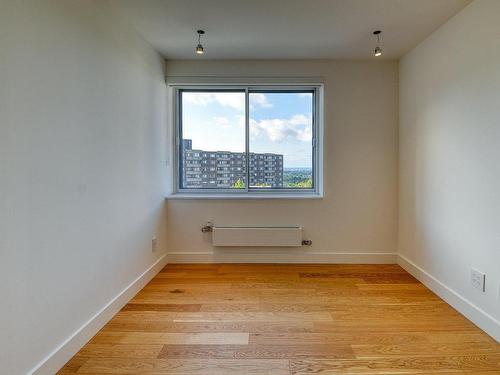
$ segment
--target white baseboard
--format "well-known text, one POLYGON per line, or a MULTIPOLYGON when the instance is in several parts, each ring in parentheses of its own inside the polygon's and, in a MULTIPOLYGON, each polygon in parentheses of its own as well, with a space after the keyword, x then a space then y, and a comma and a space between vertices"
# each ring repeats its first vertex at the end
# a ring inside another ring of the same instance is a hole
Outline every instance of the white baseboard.
POLYGON ((493 338, 500 343, 500 321, 495 318, 449 287, 404 256, 398 254, 398 264, 420 281, 440 297, 493 338))
POLYGON ((79 329, 75 332, 49 355, 28 373, 38 375, 53 375, 65 365, 94 335, 136 294, 168 263, 166 254, 159 258, 159 259, 100 310, 79 329))
POLYGON ((168 263, 266 263, 328 263, 333 264, 337 263, 362 264, 397 264, 397 253, 337 253, 315 252, 282 252, 278 253, 260 252, 242 252, 222 251, 220 252, 174 252, 168 254, 168 263))

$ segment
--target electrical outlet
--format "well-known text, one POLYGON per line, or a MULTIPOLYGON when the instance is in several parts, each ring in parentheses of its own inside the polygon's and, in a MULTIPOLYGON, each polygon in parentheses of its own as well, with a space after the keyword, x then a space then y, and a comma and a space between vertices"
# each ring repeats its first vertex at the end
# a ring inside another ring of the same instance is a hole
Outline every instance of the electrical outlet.
POLYGON ((473 269, 471 269, 471 285, 476 289, 481 290, 479 291, 485 292, 485 274, 473 269))
POLYGON ((157 240, 156 236, 153 236, 151 242, 151 250, 152 252, 156 252, 157 248, 157 240))

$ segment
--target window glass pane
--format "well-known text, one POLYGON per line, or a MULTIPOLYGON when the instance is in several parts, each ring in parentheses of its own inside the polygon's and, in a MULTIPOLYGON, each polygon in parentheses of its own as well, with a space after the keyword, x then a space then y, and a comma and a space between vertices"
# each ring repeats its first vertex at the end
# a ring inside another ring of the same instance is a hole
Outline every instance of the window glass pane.
POLYGON ((179 157, 180 179, 180 187, 190 189, 244 189, 246 185, 245 130, 245 91, 198 91, 180 90, 181 130, 181 148, 179 157))
POLYGON ((312 91, 259 91, 250 93, 249 101, 250 133, 249 147, 250 153, 250 188, 313 189, 313 150, 312 145, 314 96, 312 91))

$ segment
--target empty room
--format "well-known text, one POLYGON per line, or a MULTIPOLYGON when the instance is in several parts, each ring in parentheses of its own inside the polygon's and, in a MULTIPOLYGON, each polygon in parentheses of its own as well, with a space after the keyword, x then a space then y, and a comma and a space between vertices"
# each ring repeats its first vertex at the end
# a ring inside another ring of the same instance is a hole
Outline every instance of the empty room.
POLYGON ((500 0, 0 0, 0 375, 162 375, 392 375, 500 375, 500 0))

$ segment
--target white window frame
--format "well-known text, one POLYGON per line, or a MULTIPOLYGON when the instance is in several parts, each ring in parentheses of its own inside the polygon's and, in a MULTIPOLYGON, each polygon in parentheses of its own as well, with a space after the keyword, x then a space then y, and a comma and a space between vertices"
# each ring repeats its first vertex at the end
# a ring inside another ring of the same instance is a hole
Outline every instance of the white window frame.
POLYGON ((221 85, 213 84, 177 84, 167 84, 171 94, 172 122, 172 131, 174 143, 172 176, 173 186, 167 199, 295 199, 315 199, 323 197, 323 149, 324 127, 324 89, 323 84, 307 84, 303 83, 293 84, 274 84, 270 83, 260 84, 225 84, 221 85), (181 152, 181 125, 179 95, 182 90, 236 90, 245 91, 245 153, 249 156, 249 92, 256 91, 292 91, 310 90, 314 92, 312 145, 313 151, 313 189, 275 188, 249 188, 249 160, 247 156, 247 182, 244 189, 205 189, 201 188, 191 189, 181 187, 181 174, 179 153, 181 152))

